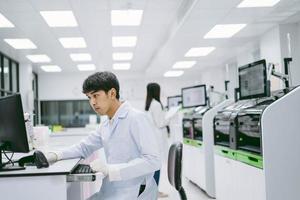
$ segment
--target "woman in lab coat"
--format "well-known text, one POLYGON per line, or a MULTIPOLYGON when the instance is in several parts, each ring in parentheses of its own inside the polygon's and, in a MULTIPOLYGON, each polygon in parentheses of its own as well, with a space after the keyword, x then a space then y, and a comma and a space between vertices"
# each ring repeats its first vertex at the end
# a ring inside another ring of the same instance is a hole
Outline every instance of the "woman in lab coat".
MULTIPOLYGON (((145 109, 148 113, 148 115, 150 119, 154 125, 156 129, 156 132, 159 145, 159 149, 161 153, 162 160, 166 161, 167 159, 168 144, 167 139, 168 136, 167 127, 169 120, 165 119, 165 113, 163 109, 163 106, 160 100, 160 85, 157 83, 149 83, 147 86, 147 92, 145 109)), ((154 177, 157 184, 158 186, 159 182, 160 174, 160 170, 159 170, 155 172, 154 177)), ((161 192, 159 192, 159 196, 162 197, 167 197, 167 195, 161 192)))

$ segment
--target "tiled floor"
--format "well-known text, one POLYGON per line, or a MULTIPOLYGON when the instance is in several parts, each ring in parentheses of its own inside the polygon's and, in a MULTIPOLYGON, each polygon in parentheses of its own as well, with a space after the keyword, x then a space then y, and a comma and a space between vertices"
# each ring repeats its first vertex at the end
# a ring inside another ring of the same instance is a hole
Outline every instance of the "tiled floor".
MULTIPOLYGON (((164 166, 161 172, 161 177, 160 181, 159 190, 164 193, 166 193, 170 196, 167 198, 159 198, 159 200, 180 200, 180 198, 177 191, 169 184, 167 176, 166 166, 164 166)), ((209 200, 212 199, 208 197, 199 187, 192 183, 187 180, 188 179, 183 178, 183 184, 185 191, 187 195, 187 199, 190 200, 209 200)))

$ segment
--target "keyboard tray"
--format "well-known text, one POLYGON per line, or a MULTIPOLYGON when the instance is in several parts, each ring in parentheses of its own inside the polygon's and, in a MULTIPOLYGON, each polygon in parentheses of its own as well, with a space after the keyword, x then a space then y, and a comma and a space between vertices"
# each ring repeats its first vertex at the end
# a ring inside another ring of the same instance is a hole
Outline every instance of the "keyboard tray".
POLYGON ((96 180, 96 174, 91 171, 87 173, 88 172, 79 172, 78 169, 86 166, 90 167, 88 165, 82 164, 77 164, 72 171, 67 177, 67 182, 92 182, 96 180))
POLYGON ((96 174, 71 174, 67 175, 67 182, 92 182, 96 180, 96 174))

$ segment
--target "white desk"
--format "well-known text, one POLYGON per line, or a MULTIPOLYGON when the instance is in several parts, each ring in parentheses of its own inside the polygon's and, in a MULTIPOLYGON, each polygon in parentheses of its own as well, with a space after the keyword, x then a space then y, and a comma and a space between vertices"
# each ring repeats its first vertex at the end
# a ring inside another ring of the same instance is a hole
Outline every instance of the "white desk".
POLYGON ((15 200, 19 199, 38 200, 44 199, 42 200, 68 200, 67 194, 68 184, 66 180, 67 176, 71 171, 72 169, 77 163, 80 159, 73 159, 71 160, 61 161, 56 163, 48 168, 37 169, 35 166, 28 167, 24 170, 5 172, 0 172, 0 194, 3 199, 10 199, 15 200))
MULTIPOLYGON (((85 199, 87 196, 83 194, 84 184, 80 182, 67 182, 67 176, 76 165, 80 159, 72 159, 70 160, 64 160, 55 163, 48 168, 37 169, 35 166, 27 166, 25 170, 12 171, 4 172, 0 172, 0 191, 1 199, 12 200, 16 200, 20 199, 31 200, 78 200, 85 199)), ((86 134, 77 134, 67 133, 65 134, 59 134, 50 137, 49 146, 43 149, 58 149, 66 147, 77 142, 88 135, 86 134)), ((100 186, 103 176, 99 175, 97 177, 98 180, 97 189, 100 189, 99 182, 100 179, 100 186)), ((13 159, 26 155, 24 154, 17 154, 13 159)))

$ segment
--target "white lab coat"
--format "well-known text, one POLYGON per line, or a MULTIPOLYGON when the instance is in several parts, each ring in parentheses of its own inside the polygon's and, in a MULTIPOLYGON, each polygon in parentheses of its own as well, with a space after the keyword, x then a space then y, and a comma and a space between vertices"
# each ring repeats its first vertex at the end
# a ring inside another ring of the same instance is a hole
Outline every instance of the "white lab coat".
POLYGON ((104 121, 101 127, 79 143, 61 152, 62 159, 81 157, 85 158, 100 148, 104 147, 108 166, 108 176, 104 179, 99 193, 91 199, 104 200, 132 200, 136 199, 143 200, 157 200, 157 186, 153 178, 153 175, 156 170, 160 169, 161 165, 157 141, 153 133, 154 131, 145 114, 132 108, 129 104, 125 102, 119 108, 112 119, 104 121), (140 185, 146 183, 145 191, 138 197, 140 185))
POLYGON ((148 112, 148 117, 150 114, 150 119, 154 125, 156 129, 156 132, 162 159, 165 160, 167 159, 168 149, 168 143, 167 138, 168 140, 168 135, 166 126, 169 124, 169 120, 165 118, 166 113, 163 110, 161 105, 157 100, 153 99, 151 102, 148 112))

